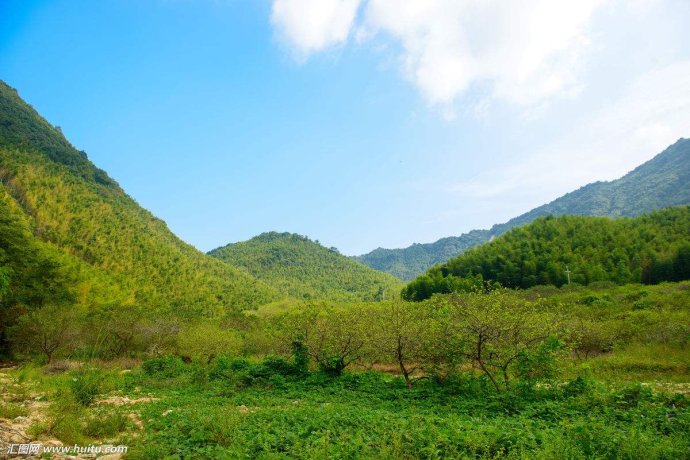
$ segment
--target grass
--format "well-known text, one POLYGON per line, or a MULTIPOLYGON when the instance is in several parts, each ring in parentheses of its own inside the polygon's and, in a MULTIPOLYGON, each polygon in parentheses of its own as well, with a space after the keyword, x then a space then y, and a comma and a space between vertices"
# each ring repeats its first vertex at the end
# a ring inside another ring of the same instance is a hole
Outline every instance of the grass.
POLYGON ((20 416, 27 416, 28 412, 26 408, 14 403, 9 402, 5 403, 0 403, 0 418, 9 419, 13 419, 20 416))
POLYGON ((630 380, 634 381, 667 380, 686 383, 690 382, 690 349, 680 349, 676 347, 660 344, 647 345, 633 344, 618 352, 596 357, 587 364, 600 376, 605 377, 609 380, 630 380))
POLYGON ((223 381, 212 381, 202 387, 190 383, 184 376, 163 385, 140 374, 133 376, 145 391, 155 390, 162 400, 143 407, 142 416, 147 426, 141 441, 129 452, 132 458, 370 458, 575 458, 683 458, 690 455, 690 415, 687 397, 658 393, 640 385, 611 388, 592 382, 542 389, 524 389, 505 394, 494 394, 482 379, 468 378, 440 384, 428 379, 420 381, 410 392, 399 378, 376 372, 360 372, 332 380, 316 373, 302 380, 276 380, 241 388, 234 387, 223 381))
MULTIPOLYGON (((690 459, 690 364, 688 295, 690 282, 655 286, 610 286, 560 289, 539 287, 524 292, 525 296, 544 296, 574 319, 584 318, 599 326, 609 341, 589 359, 561 357, 559 377, 533 387, 516 381, 510 392, 497 393, 485 379, 464 368, 464 374, 437 380, 430 376, 417 380, 412 390, 407 389, 403 380, 389 373, 368 371, 348 372, 336 379, 300 368, 283 359, 217 357, 209 365, 185 364, 179 357, 165 356, 138 363, 130 360, 46 367, 26 365, 11 372, 15 385, 4 384, 5 400, 0 407, 0 414, 19 415, 24 402, 41 393, 50 404, 43 419, 30 428, 33 435, 43 438, 58 438, 66 444, 111 443, 129 445, 128 459, 173 458, 324 459, 419 459, 462 458, 483 459, 690 459), (104 399, 130 398, 128 404, 104 404, 104 399)), ((257 317, 268 316, 281 306, 277 304, 257 313, 257 317)))
MULTIPOLYGON (((589 361, 587 375, 536 387, 516 385, 512 392, 496 393, 484 378, 469 375, 455 376, 440 382, 428 377, 417 381, 412 390, 407 389, 402 379, 382 372, 349 372, 336 379, 320 373, 296 374, 269 361, 218 358, 210 365, 185 364, 174 358, 156 359, 124 374, 115 368, 86 370, 98 374, 99 390, 89 404, 80 404, 73 382, 80 369, 49 376, 30 366, 14 371, 14 376, 51 401, 46 418, 30 428, 32 436, 56 438, 67 444, 112 443, 129 445, 128 459, 172 458, 294 458, 301 459, 324 458, 428 459, 443 458, 532 458, 675 459, 690 458, 690 397, 663 391, 658 387, 627 383, 625 379, 605 383, 595 374, 605 368, 597 362, 613 357, 600 357, 589 361), (115 395, 135 399, 153 397, 137 404, 106 405, 99 402, 103 397, 115 395), (142 420, 144 429, 136 429, 132 416, 142 420)), ((633 361, 649 355, 642 350, 628 349, 627 359, 633 361)), ((662 378, 678 368, 659 369, 662 378)), ((622 366, 618 370, 621 376, 629 367, 622 366)))

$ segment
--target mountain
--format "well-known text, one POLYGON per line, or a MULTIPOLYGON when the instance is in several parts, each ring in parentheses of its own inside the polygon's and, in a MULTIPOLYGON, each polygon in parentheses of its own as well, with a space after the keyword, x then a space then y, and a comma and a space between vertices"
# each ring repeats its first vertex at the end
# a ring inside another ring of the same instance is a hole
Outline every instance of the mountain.
POLYGON ((334 248, 328 249, 304 236, 290 233, 267 232, 246 241, 232 244, 212 250, 208 254, 233 265, 245 268, 251 275, 270 284, 285 294, 298 298, 315 298, 347 301, 370 300, 378 300, 387 295, 398 295, 403 284, 393 276, 376 271, 340 254, 334 248))
POLYGON ((367 254, 353 257, 357 261, 376 270, 388 273, 404 281, 410 281, 420 274, 425 272, 429 267, 442 263, 472 247, 482 244, 490 239, 491 235, 490 230, 474 230, 457 237, 449 237, 443 238, 433 243, 423 244, 416 243, 407 248, 393 249, 378 248, 367 254))
POLYGON ((185 316, 214 315, 233 310, 252 308, 281 297, 280 293, 243 271, 208 256, 176 237, 163 222, 141 207, 109 176, 90 162, 85 152, 75 149, 62 134, 22 100, 14 89, 0 81, 0 207, 3 211, 0 232, 0 307, 5 311, 14 308, 31 308, 43 302, 58 302, 49 295, 34 303, 20 295, 27 281, 66 286, 67 296, 77 303, 134 304, 152 309, 163 309, 185 316))
POLYGON ((512 229, 489 243, 473 248, 441 265, 437 265, 409 284, 403 291, 403 297, 412 300, 423 300, 436 293, 475 289, 488 281, 510 288, 527 288, 538 285, 552 285, 561 286, 570 282, 582 284, 604 281, 619 284, 638 283, 655 284, 662 281, 678 281, 690 279, 690 206, 678 206, 665 209, 634 218, 617 218, 574 216, 570 215, 541 217, 522 227, 512 229))
POLYGON ((573 215, 615 217, 634 217, 654 210, 677 205, 690 204, 690 139, 681 139, 650 160, 619 179, 613 181, 592 183, 501 224, 494 225, 490 230, 475 230, 457 237, 447 237, 430 244, 418 244, 402 249, 377 249, 367 254, 355 257, 358 261, 375 269, 389 273, 407 282, 437 263, 442 263, 459 254, 504 233, 510 229, 530 223, 539 217, 551 215, 573 215))

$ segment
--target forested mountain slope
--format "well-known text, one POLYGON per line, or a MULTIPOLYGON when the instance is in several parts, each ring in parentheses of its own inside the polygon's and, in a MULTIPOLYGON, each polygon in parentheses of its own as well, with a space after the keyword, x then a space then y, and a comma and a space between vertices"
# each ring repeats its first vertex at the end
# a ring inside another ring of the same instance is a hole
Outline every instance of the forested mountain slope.
POLYGON ((679 205, 690 204, 690 139, 680 139, 657 156, 615 181, 592 183, 502 224, 493 226, 490 234, 498 235, 512 228, 531 222, 538 217, 550 215, 578 215, 616 217, 634 217, 651 211, 679 205))
POLYGON ((609 281, 617 284, 636 283, 653 283, 690 279, 690 206, 669 208, 634 218, 613 219, 602 217, 566 216, 539 218, 526 226, 513 229, 491 242, 472 249, 444 264, 436 266, 409 284, 403 291, 403 297, 413 300, 422 300, 436 293, 473 289, 488 281, 496 282, 506 287, 521 288, 550 284, 558 286, 571 282, 585 284, 600 281, 609 281))
POLYGON ((328 249, 304 236, 288 233, 267 232, 247 241, 227 245, 209 252, 210 255, 233 265, 243 267, 254 276, 269 283, 283 292, 297 298, 315 298, 350 301, 363 300, 378 300, 387 295, 397 296, 402 286, 401 282, 391 275, 376 271, 340 254, 334 249, 328 249))
POLYGON ((487 230, 474 230, 458 237, 451 237, 443 238, 433 243, 421 244, 415 244, 406 248, 392 249, 378 248, 367 254, 354 257, 354 259, 374 269, 389 273, 404 281, 412 280, 432 266, 444 262, 468 249, 481 244, 489 240, 491 233, 487 230))
POLYGON ((654 210, 677 205, 690 204, 690 139, 680 139, 654 158, 619 179, 609 182, 598 182, 590 184, 502 224, 495 225, 489 230, 475 230, 457 237, 448 237, 431 244, 418 244, 402 249, 377 249, 355 259, 375 269, 390 273, 407 282, 437 263, 442 263, 472 247, 482 244, 512 228, 527 224, 539 217, 550 215, 575 215, 617 217, 634 217, 654 210))
MULTIPOLYGON (((167 227, 165 223, 138 205, 103 171, 95 167, 82 151, 77 151, 64 137, 58 128, 53 127, 19 97, 15 90, 0 82, 0 205, 3 211, 0 239, 0 273, 6 289, 0 300, 5 311, 18 307, 33 308, 32 301, 17 296, 25 284, 22 273, 30 273, 44 265, 53 267, 52 272, 81 303, 95 302, 136 304, 175 312, 181 315, 216 314, 229 310, 251 308, 280 297, 279 293, 241 270, 207 256, 179 239, 167 227)), ((49 284, 53 275, 47 274, 38 278, 49 284)))

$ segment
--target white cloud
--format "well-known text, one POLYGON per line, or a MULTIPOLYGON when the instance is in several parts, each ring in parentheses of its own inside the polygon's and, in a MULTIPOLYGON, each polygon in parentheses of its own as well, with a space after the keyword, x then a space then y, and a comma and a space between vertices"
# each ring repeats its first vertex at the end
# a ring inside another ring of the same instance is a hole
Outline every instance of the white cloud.
POLYGON ((366 0, 358 25, 355 17, 360 1, 314 0, 273 0, 273 23, 283 36, 303 57, 347 40, 350 30, 356 28, 358 37, 371 38, 376 35, 390 37, 401 44, 401 61, 404 73, 419 89, 430 103, 446 110, 471 87, 481 87, 489 98, 497 98, 523 106, 539 104, 552 96, 572 94, 578 87, 577 75, 582 53, 588 46, 587 24, 603 0, 406 0, 366 0))
POLYGON ((388 34, 401 42, 404 50, 403 58, 406 73, 432 104, 450 104, 473 85, 485 85, 491 96, 522 105, 535 104, 550 96, 572 89, 576 83, 577 61, 583 49, 587 46, 586 25, 592 14, 600 4, 600 0, 565 1, 543 0, 460 1, 454 0, 419 0, 402 3, 395 0, 370 0, 367 7, 365 27, 388 34))
POLYGON ((687 137, 690 123, 690 60, 683 60, 647 71, 627 85, 615 99, 597 112, 585 115, 570 125, 570 130, 553 144, 533 154, 497 168, 492 168, 467 181, 450 186, 447 190, 470 200, 507 201, 520 208, 510 210, 511 217, 594 180, 610 180, 620 177, 680 138, 687 137))
POLYGON ((311 54, 346 41, 351 30, 360 4, 360 0, 273 0, 271 22, 282 38, 286 40, 296 51, 300 58, 306 58, 311 54))

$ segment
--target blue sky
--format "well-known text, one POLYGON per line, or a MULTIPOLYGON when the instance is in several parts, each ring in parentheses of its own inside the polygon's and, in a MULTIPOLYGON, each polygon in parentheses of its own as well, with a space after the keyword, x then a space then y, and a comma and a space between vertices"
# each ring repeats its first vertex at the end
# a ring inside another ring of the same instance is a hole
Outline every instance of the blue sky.
POLYGON ((690 19, 688 1, 537 1, 410 0, 405 7, 393 0, 155 0, 49 1, 5 0, 0 3, 0 76, 112 177, 143 206, 166 221, 178 236, 205 251, 270 230, 302 233, 349 254, 360 254, 380 246, 397 248, 500 223, 588 182, 615 178, 652 157, 679 137, 690 137, 690 34, 685 26, 690 19))

